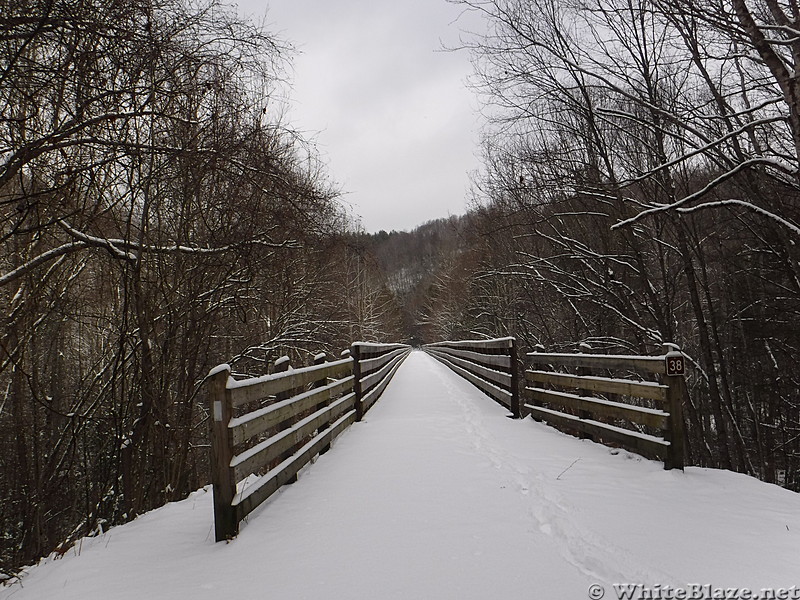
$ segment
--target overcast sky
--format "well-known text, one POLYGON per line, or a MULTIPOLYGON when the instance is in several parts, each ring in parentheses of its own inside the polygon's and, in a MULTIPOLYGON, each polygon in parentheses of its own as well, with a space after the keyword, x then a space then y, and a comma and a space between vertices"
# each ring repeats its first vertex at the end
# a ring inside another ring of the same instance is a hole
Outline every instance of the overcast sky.
POLYGON ((479 168, 477 99, 464 85, 471 69, 467 52, 442 52, 442 46, 455 46, 468 21, 459 18, 459 8, 441 0, 234 0, 242 14, 266 19, 266 29, 293 43, 300 53, 295 56, 289 122, 315 140, 331 177, 345 193, 343 198, 368 232, 410 229, 428 220, 465 212, 470 173, 479 168))

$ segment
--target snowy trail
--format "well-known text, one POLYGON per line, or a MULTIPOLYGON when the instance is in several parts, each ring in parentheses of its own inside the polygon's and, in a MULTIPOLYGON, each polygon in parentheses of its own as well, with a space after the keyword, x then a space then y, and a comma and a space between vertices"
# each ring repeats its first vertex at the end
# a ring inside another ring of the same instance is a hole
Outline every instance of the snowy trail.
POLYGON ((0 599, 127 599, 312 598, 383 599, 586 598, 591 583, 605 585, 606 598, 616 598, 613 583, 685 586, 691 583, 758 588, 800 585, 800 496, 741 475, 720 471, 690 468, 685 473, 664 471, 661 464, 566 436, 533 421, 513 421, 508 412, 427 355, 413 351, 373 410, 336 441, 332 450, 303 472, 295 485, 288 486, 250 516, 237 539, 229 544, 213 544, 211 494, 203 490, 96 538, 84 540, 79 551, 31 569, 19 585, 0 589, 0 599))

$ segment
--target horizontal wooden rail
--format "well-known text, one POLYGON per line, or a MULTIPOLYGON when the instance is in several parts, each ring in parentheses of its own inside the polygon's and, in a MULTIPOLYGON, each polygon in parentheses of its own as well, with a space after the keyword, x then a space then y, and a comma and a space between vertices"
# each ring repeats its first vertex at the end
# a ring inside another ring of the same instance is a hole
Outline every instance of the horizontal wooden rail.
POLYGON ((511 373, 489 368, 477 363, 454 356, 448 352, 443 352, 438 349, 430 349, 431 353, 446 357, 448 361, 463 368, 468 371, 478 376, 495 384, 501 384, 510 390, 511 382, 511 373))
MULTIPOLYGON (((490 367, 498 367, 504 370, 510 370, 511 364, 511 359, 509 355, 484 354, 480 352, 465 350, 457 348, 447 348, 446 353, 450 356, 457 356, 468 360, 474 363, 484 365, 490 367)), ((434 351, 438 349, 436 345, 426 346, 426 351, 434 351)))
POLYGON ((511 409, 512 403, 512 395, 511 391, 502 388, 478 376, 471 371, 456 364, 446 354, 433 350, 428 353, 444 364, 456 373, 464 378, 507 408, 511 409))
POLYGON ((596 368, 613 370, 628 369, 657 374, 665 374, 665 364, 663 356, 657 356, 605 355, 579 354, 547 353, 534 352, 527 354, 530 364, 549 364, 555 366, 562 366, 596 368))
POLYGON ((233 457, 230 464, 234 468, 237 481, 240 481, 249 475, 260 470, 307 438, 311 436, 327 422, 337 419, 342 413, 354 407, 354 394, 348 394, 333 403, 329 406, 316 412, 277 434, 270 437, 247 450, 233 457))
POLYGON ((215 538, 220 541, 237 536, 240 521, 284 484, 293 482, 300 470, 318 454, 325 452, 335 438, 351 424, 361 419, 383 392, 394 374, 410 351, 410 346, 395 344, 353 343, 348 357, 328 363, 323 354, 317 355, 312 366, 292 369, 286 358, 275 362, 275 374, 235 381, 228 365, 222 365, 211 371, 208 378, 208 391, 212 416, 211 449, 211 467, 214 496, 215 538), (236 416, 236 408, 250 411, 236 416), (253 475, 260 475, 254 480, 248 479, 253 475))
POLYGON ((622 379, 585 376, 576 376, 565 374, 542 371, 526 371, 526 381, 533 383, 545 383, 563 387, 572 387, 590 391, 604 393, 621 394, 659 401, 666 402, 667 394, 667 386, 652 382, 638 382, 622 379))
POLYGON ((601 437, 608 440, 618 442, 647 457, 653 457, 665 454, 669 448, 669 442, 657 437, 628 430, 600 422, 539 407, 528 406, 534 415, 543 420, 588 434, 601 437))
POLYGON ((325 364, 320 367, 316 365, 260 377, 230 382, 233 406, 238 407, 249 402, 262 400, 265 398, 309 384, 323 378, 336 378, 352 373, 352 358, 348 358, 325 364))
POLYGON ((527 355, 530 363, 538 365, 539 369, 525 371, 525 379, 531 386, 525 388, 526 396, 531 400, 523 405, 523 409, 537 419, 577 432, 583 436, 596 436, 602 440, 615 442, 651 458, 663 458, 666 469, 677 468, 682 469, 684 464, 684 434, 682 404, 685 388, 683 377, 684 358, 682 354, 666 346, 664 356, 647 356, 532 353, 527 355), (621 372, 626 375, 636 372, 660 377, 661 381, 642 381, 610 376, 588 375, 587 369, 599 369, 607 372, 621 372), (628 398, 638 398, 657 403, 655 408, 631 404, 628 398), (578 373, 567 373, 544 370, 542 366, 575 368, 578 373), (661 431, 663 438, 638 431, 635 426, 644 426, 661 431), (612 395, 608 399, 586 393, 612 395), (607 423, 597 419, 607 419, 615 422, 607 423))
POLYGON ((358 342, 351 346, 351 355, 355 361, 354 366, 356 404, 357 420, 361 420, 365 412, 375 403, 386 387, 399 366, 411 351, 411 347, 403 344, 379 344, 358 342))
POLYGON ((237 531, 232 535, 238 534, 238 522, 260 505, 281 487, 292 480, 303 467, 307 464, 347 428, 355 421, 355 410, 347 413, 334 423, 321 434, 315 437, 298 450, 295 454, 282 462, 234 497, 232 502, 237 520, 237 531))
POLYGON ((518 388, 518 376, 516 342, 513 338, 500 338, 491 340, 468 340, 428 344, 423 348, 427 353, 444 364, 498 402, 511 410, 512 414, 519 419, 521 415, 521 406, 518 388))
POLYGON ((507 350, 516 345, 516 339, 512 337, 505 337, 499 338, 476 340, 444 341, 427 344, 425 348, 435 347, 476 349, 485 351, 488 350, 507 350))
POLYGON ((364 394, 362 400, 364 412, 368 411, 374 404, 382 394, 386 388, 402 362, 407 356, 410 350, 402 356, 393 360, 393 362, 386 366, 389 367, 385 375, 374 387, 364 394))
POLYGON ((640 424, 663 430, 668 428, 667 421, 670 414, 663 411, 639 407, 617 402, 562 392, 529 387, 525 390, 529 392, 530 397, 536 401, 552 404, 580 411, 585 411, 597 416, 624 419, 634 423, 640 424))
POLYGON ((384 355, 377 358, 360 360, 361 372, 361 379, 362 391, 365 392, 379 383, 398 362, 398 360, 402 361, 410 350, 401 348, 390 351, 384 355))
POLYGON ((338 395, 353 390, 354 377, 350 375, 323 387, 313 389, 293 397, 247 414, 241 417, 232 419, 229 424, 234 445, 238 445, 246 440, 271 428, 279 426, 300 412, 310 409, 322 401, 330 400, 338 395))

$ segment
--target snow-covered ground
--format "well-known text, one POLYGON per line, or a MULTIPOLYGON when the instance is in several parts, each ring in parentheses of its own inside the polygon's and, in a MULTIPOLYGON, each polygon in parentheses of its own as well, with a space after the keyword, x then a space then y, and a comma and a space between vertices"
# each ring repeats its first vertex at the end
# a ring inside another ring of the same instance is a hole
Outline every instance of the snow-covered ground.
POLYGON ((564 435, 531 420, 513 421, 502 408, 427 355, 413 351, 375 408, 336 441, 332 450, 303 472, 298 482, 283 489, 249 517, 236 541, 217 544, 213 542, 211 493, 205 489, 82 543, 60 560, 47 560, 26 572, 20 583, 0 589, 0 599, 114 600, 119 599, 418 599, 599 599, 594 583, 605 587, 605 598, 621 597, 613 585, 677 586, 693 593, 690 585, 759 590, 800 585, 800 495, 730 472, 693 468, 683 471, 664 471, 661 464, 564 435))

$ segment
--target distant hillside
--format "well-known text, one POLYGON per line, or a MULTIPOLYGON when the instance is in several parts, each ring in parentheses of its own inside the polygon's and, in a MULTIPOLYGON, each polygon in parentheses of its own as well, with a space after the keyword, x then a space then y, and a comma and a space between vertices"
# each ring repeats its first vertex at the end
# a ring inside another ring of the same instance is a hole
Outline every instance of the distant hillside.
POLYGON ((401 308, 406 329, 413 340, 423 340, 425 336, 421 330, 425 322, 426 307, 429 303, 433 288, 440 274, 448 269, 453 258, 462 252, 465 246, 464 238, 469 216, 464 215, 428 221, 411 231, 385 231, 359 236, 373 255, 384 275, 387 287, 394 295, 401 308))

